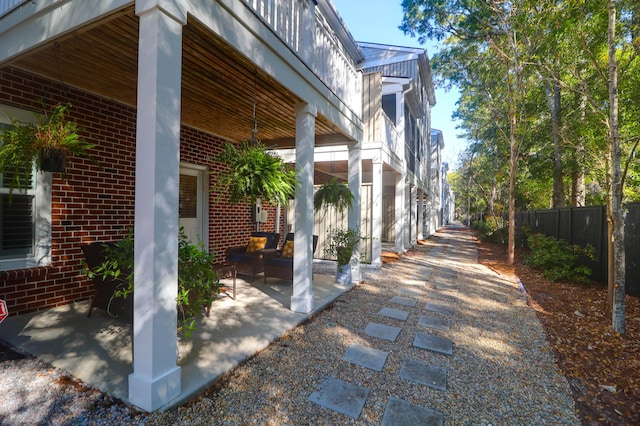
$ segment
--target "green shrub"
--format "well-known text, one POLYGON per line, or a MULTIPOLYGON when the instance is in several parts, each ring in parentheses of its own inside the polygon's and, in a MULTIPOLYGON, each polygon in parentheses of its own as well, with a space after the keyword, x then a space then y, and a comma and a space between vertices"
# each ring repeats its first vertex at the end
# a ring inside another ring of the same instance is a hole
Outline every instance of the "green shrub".
MULTIPOLYGON (((215 258, 214 252, 208 252, 202 243, 194 244, 190 242, 183 229, 180 228, 178 247, 178 293, 176 298, 178 313, 178 332, 184 334, 185 339, 189 338, 191 333, 195 328, 196 322, 216 298, 220 291, 221 286, 217 272, 211 269, 215 258)), ((110 278, 121 281, 121 284, 114 293, 111 300, 115 298, 128 298, 134 290, 134 247, 133 234, 131 230, 126 237, 119 241, 112 247, 105 247, 105 259, 103 263, 92 271, 85 270, 90 279, 95 275, 99 277, 110 278)))
POLYGON ((504 225, 504 222, 499 225, 495 219, 491 217, 486 219, 488 220, 474 222, 474 226, 478 231, 478 236, 481 241, 495 243, 505 244, 508 238, 508 226, 504 225))
POLYGON ((531 251, 524 263, 533 268, 542 271, 544 277, 554 282, 561 281, 568 281, 582 283, 588 283, 590 279, 591 271, 589 267, 584 265, 584 261, 588 259, 595 260, 594 252, 594 248, 589 245, 585 248, 577 245, 570 245, 566 241, 557 239, 540 234, 533 234, 528 236, 528 244, 531 251))

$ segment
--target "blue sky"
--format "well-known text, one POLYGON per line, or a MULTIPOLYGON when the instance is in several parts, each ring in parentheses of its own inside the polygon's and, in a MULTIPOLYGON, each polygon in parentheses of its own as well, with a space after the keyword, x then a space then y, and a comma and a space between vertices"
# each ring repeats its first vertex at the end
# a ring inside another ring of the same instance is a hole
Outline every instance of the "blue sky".
MULTIPOLYGON (((400 0, 331 0, 349 29, 356 41, 380 43, 402 46, 427 48, 429 58, 438 50, 434 42, 422 46, 417 39, 406 35, 398 28, 402 21, 402 9, 400 0)), ((455 137, 458 132, 455 128, 456 124, 451 117, 455 109, 459 94, 456 90, 447 92, 442 89, 436 89, 436 104, 432 110, 432 127, 442 131, 445 143, 444 160, 448 162, 451 168, 455 168, 459 154, 467 145, 465 140, 455 137)))

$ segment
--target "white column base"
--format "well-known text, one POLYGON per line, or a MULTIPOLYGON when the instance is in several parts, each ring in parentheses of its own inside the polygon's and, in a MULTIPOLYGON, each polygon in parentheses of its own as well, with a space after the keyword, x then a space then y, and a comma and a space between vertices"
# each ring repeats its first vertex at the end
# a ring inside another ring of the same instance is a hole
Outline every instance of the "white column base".
POLYGON ((302 313, 309 313, 313 311, 314 307, 314 300, 312 295, 310 296, 291 296, 291 311, 302 313))
POLYGON ((181 368, 176 366, 175 368, 161 376, 157 376, 151 381, 146 377, 133 373, 129 375, 129 401, 134 405, 148 412, 154 411, 180 395, 181 391, 181 368))

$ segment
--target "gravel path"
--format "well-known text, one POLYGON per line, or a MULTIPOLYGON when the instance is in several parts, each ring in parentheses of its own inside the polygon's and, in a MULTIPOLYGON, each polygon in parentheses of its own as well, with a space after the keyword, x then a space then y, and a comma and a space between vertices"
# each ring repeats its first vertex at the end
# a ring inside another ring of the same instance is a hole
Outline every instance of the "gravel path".
POLYGON ((207 393, 188 405, 161 413, 143 414, 65 377, 61 372, 33 359, 0 362, 0 385, 3 395, 0 405, 0 423, 8 425, 37 424, 149 424, 153 425, 248 424, 381 424, 390 397, 442 413, 446 425, 579 425, 568 385, 556 366, 542 327, 515 283, 507 281, 477 263, 477 253, 469 233, 450 230, 437 234, 395 263, 387 264, 379 271, 365 271, 365 281, 336 301, 333 305, 287 335, 230 373, 207 393), (369 393, 357 420, 309 401, 309 396, 329 377, 364 387, 369 393), (407 359, 446 369, 446 390, 435 389, 401 377, 400 369, 407 359), (341 360, 346 351, 355 344, 386 351, 388 355, 381 372, 341 360), (427 333, 453 340, 452 355, 446 355, 415 347, 413 343, 417 333, 427 333), (364 331, 372 323, 400 327, 400 333, 394 342, 371 336, 364 331), (441 330, 421 326, 426 316, 450 322, 450 328, 441 330), (406 322, 379 314, 382 308, 400 309, 409 313, 406 322), (390 302, 394 296, 416 300, 414 307, 390 302), (427 305, 445 307, 445 313, 426 310, 427 305))

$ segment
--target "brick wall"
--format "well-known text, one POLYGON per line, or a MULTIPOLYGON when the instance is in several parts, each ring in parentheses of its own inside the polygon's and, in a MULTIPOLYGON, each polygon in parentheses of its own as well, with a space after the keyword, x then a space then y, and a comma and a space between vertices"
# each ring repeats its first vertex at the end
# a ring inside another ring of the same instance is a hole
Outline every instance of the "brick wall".
MULTIPOLYGON (((0 298, 6 300, 11 315, 23 314, 90 298, 93 293, 93 286, 82 273, 83 256, 80 247, 82 243, 117 240, 127 234, 134 222, 135 144, 136 115, 133 107, 11 68, 0 68, 0 103, 33 111, 42 111, 39 101, 44 100, 48 108, 60 102, 72 102, 68 115, 82 127, 82 137, 96 146, 91 152, 93 160, 72 158, 68 164, 66 178, 54 173, 52 192, 52 266, 0 272, 0 298)), ((214 250, 219 261, 223 261, 225 247, 245 244, 253 226, 248 205, 229 206, 223 194, 209 193, 209 247, 214 250)), ((210 183, 215 179, 215 172, 221 166, 212 160, 221 150, 223 140, 195 129, 183 126, 181 134, 181 161, 206 166, 211 168, 210 183)), ((273 230, 273 208, 269 208, 271 223, 266 224, 262 229, 273 230)))

